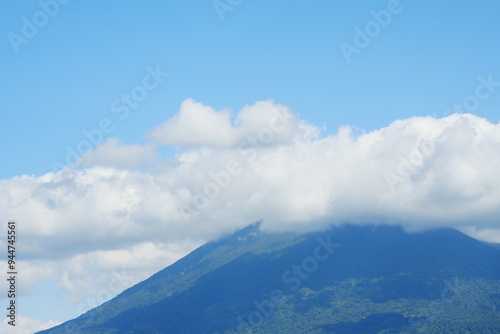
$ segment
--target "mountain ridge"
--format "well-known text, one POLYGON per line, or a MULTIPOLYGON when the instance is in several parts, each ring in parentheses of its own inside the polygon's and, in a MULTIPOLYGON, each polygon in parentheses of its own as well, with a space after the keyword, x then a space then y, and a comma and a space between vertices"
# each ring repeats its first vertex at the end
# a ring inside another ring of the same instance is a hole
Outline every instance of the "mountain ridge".
POLYGON ((326 333, 367 326, 373 326, 373 322, 395 324, 390 330, 397 331, 402 320, 410 332, 418 327, 409 324, 423 317, 410 301, 419 305, 428 300, 439 300, 443 292, 459 280, 469 289, 476 291, 474 284, 482 284, 487 292, 480 295, 489 307, 496 327, 495 317, 500 317, 500 302, 496 305, 496 294, 500 295, 500 254, 499 250, 453 229, 440 229, 411 234, 396 226, 343 226, 306 234, 261 232, 258 222, 217 241, 205 244, 170 266, 125 291, 110 301, 67 323, 39 333, 64 333, 64 327, 84 333, 246 333, 264 333, 287 329, 291 319, 302 319, 304 328, 294 327, 297 333, 326 333), (357 320, 354 325, 337 318, 332 310, 338 310, 344 319, 357 320), (360 312, 363 299, 370 309, 360 312), (342 304, 351 306, 347 309, 341 309, 342 304), (358 310, 358 315, 348 309, 358 310))

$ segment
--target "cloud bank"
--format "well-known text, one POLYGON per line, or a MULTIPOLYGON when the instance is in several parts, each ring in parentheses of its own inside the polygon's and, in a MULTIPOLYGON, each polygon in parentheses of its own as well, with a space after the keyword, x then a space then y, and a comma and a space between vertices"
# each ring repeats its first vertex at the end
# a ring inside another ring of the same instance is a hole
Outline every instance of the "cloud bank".
POLYGON ((89 266, 102 273, 125 266, 142 278, 167 265, 201 243, 259 220, 265 229, 307 231, 347 222, 357 224, 399 224, 411 231, 437 227, 454 227, 476 236, 493 241, 500 239, 500 126, 471 114, 454 114, 445 118, 417 117, 396 121, 386 127, 366 133, 357 133, 347 126, 340 127, 335 134, 322 134, 318 128, 300 119, 286 106, 268 100, 243 107, 235 116, 229 110, 219 111, 189 99, 183 102, 178 113, 146 135, 153 141, 146 144, 123 145, 118 139, 110 139, 81 158, 79 166, 36 177, 24 175, 0 181, 0 216, 16 218, 21 224, 24 242, 23 251, 34 272, 41 271, 50 262, 60 286, 70 291, 77 291, 87 285, 90 278, 82 273, 89 266), (162 158, 155 150, 157 145, 177 146, 183 150, 174 157, 162 158))
POLYGON ((48 329, 55 326, 59 325, 59 322, 55 321, 42 322, 37 320, 22 316, 18 316, 15 328, 13 332, 12 326, 9 325, 8 322, 9 319, 5 319, 1 324, 0 329, 0 334, 10 334, 15 332, 17 334, 31 334, 39 331, 48 329))
POLYGON ((267 143, 279 144, 286 143, 297 137, 314 136, 316 129, 297 119, 287 107, 281 104, 276 104, 271 101, 264 101, 258 102, 251 106, 245 106, 238 112, 233 123, 230 110, 217 111, 211 107, 202 104, 191 99, 187 99, 181 105, 179 112, 151 132, 149 136, 162 145, 169 145, 192 148, 197 147, 204 147, 221 148, 236 147, 244 143, 244 141, 253 138, 265 142, 269 132, 273 132, 273 138, 267 143))
POLYGON ((184 151, 172 158, 161 158, 152 143, 146 144, 123 145, 116 139, 110 139, 80 159, 80 168, 67 168, 57 173, 48 173, 40 177, 21 176, 1 181, 0 210, 2 216, 14 217, 30 226, 30 255, 40 257, 65 247, 76 252, 126 246, 148 241, 205 240, 234 230, 254 221, 263 220, 263 228, 308 230, 346 222, 399 224, 414 230, 443 226, 462 228, 493 229, 498 227, 500 208, 500 126, 470 114, 455 114, 445 118, 419 117, 396 121, 384 128, 371 132, 354 134, 349 126, 340 127, 336 134, 321 136, 319 129, 300 120, 286 106, 267 101, 244 107, 232 120, 230 111, 218 111, 189 99, 183 102, 179 112, 148 134, 157 144, 183 147, 184 151), (94 242, 75 245, 74 241, 83 238, 94 242))

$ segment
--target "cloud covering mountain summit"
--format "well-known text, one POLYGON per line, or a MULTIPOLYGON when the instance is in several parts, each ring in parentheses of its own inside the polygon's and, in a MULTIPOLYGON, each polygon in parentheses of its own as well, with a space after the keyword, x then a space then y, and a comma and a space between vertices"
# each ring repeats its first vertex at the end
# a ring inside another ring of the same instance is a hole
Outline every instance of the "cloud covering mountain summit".
MULTIPOLYGON (((414 231, 436 227, 453 227, 490 241, 500 241, 500 126, 472 114, 454 114, 445 118, 417 117, 396 121, 386 127, 370 132, 357 132, 348 126, 341 126, 335 134, 328 134, 302 120, 286 106, 267 101, 244 107, 235 116, 229 111, 217 111, 192 100, 185 100, 179 112, 148 134, 152 141, 145 144, 125 145, 113 137, 85 155, 77 166, 39 176, 24 175, 0 181, 0 215, 17 219, 23 228, 24 252, 28 260, 24 267, 34 273, 43 273, 49 261, 53 272, 59 272, 62 287, 67 277, 83 277, 81 284, 86 284, 81 272, 86 263, 93 263, 97 270, 114 270, 108 265, 126 259, 148 273, 165 265, 165 258, 176 258, 203 242, 260 220, 264 229, 308 231, 346 222, 357 224, 397 224, 414 231), (161 157, 158 147, 162 145, 172 145, 182 150, 173 157, 161 157), (135 250, 148 249, 152 256, 146 257, 135 250)), ((78 291, 78 279, 73 279, 71 289, 78 291)), ((34 274, 32 280, 47 276, 34 274)))

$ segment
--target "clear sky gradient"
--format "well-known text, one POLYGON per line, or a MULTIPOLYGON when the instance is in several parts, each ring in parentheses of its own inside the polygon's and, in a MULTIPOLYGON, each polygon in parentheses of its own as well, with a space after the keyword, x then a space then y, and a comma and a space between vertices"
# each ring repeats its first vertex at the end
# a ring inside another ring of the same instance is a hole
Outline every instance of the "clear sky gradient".
MULTIPOLYGON (((41 7, 36 1, 7 1, 0 13, 1 48, 2 138, 0 145, 4 160, 0 168, 0 177, 7 178, 22 174, 41 175, 52 170, 52 162, 65 162, 67 144, 73 148, 83 137, 82 130, 96 128, 103 117, 114 119, 116 127, 107 137, 118 137, 126 144, 145 142, 144 133, 177 112, 182 99, 192 98, 217 109, 228 108, 235 110, 259 100, 270 99, 286 104, 308 122, 325 127, 326 133, 335 133, 339 126, 348 124, 368 131, 385 126, 398 119, 424 115, 444 116, 447 109, 473 92, 478 83, 477 77, 491 75, 500 81, 499 4, 493 0, 455 2, 399 1, 399 13, 391 15, 390 22, 348 63, 339 46, 343 42, 354 45, 355 26, 362 28, 374 19, 371 12, 387 9, 391 1, 242 1, 223 13, 221 21, 212 1, 91 2, 73 1, 60 5, 55 15, 25 44, 19 44, 17 54, 8 37, 9 32, 22 35, 23 16, 31 22, 41 7), (111 110, 112 102, 141 82, 149 65, 154 68, 157 64, 170 76, 121 122, 111 110)), ((499 117, 500 92, 480 104, 473 112, 496 123, 499 117)), ((164 149, 166 156, 173 153, 164 149)))

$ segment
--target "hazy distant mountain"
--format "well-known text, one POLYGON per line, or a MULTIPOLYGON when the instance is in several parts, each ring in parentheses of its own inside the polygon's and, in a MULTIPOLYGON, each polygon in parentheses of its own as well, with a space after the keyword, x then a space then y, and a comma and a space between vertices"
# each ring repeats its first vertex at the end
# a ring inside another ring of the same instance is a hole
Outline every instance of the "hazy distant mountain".
POLYGON ((471 238, 453 229, 442 229, 407 235, 400 227, 378 226, 347 226, 326 231, 301 235, 292 233, 270 234, 259 231, 259 225, 255 224, 219 241, 206 244, 177 262, 129 289, 110 301, 78 318, 42 333, 296 333, 500 333, 500 250, 471 238))

